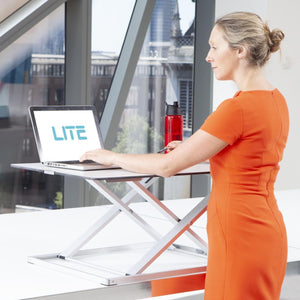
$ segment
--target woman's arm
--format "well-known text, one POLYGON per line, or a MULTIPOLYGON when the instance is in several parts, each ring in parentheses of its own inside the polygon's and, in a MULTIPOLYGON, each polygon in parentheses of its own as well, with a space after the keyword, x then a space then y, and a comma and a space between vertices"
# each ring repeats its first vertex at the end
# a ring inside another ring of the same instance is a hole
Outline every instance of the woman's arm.
POLYGON ((117 165, 124 169, 135 172, 153 174, 164 177, 169 177, 184 169, 206 160, 213 156, 226 147, 228 144, 222 140, 200 129, 185 141, 176 146, 175 149, 165 154, 129 154, 117 153, 103 149, 99 149, 86 152, 80 159, 81 161, 88 160, 92 160, 105 165, 117 165))

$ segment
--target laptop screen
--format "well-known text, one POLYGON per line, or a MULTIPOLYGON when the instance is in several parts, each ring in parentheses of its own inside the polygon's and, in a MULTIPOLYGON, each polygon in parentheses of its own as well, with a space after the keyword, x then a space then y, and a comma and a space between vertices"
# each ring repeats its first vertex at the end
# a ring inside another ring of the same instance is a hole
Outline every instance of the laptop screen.
POLYGON ((78 160, 83 153, 89 150, 100 148, 102 148, 102 141, 99 128, 99 123, 96 114, 95 108, 92 106, 46 106, 42 107, 32 106, 30 109, 30 113, 37 146, 40 159, 42 162, 51 161, 57 161, 78 160))

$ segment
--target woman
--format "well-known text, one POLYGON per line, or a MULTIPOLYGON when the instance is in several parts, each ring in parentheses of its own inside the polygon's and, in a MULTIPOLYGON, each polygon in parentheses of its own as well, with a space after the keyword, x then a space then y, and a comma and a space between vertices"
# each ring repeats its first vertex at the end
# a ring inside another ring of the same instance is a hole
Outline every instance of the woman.
POLYGON ((140 155, 115 153, 104 150, 96 150, 85 153, 80 160, 91 159, 106 165, 116 164, 127 170, 153 174, 168 177, 183 169, 204 161, 210 159, 213 184, 207 212, 207 227, 209 251, 205 287, 205 300, 272 300, 279 299, 287 261, 287 241, 284 223, 274 196, 274 184, 279 168, 278 164, 281 159, 287 141, 289 122, 287 105, 281 93, 268 82, 263 73, 262 68, 268 60, 271 53, 277 51, 284 36, 283 32, 277 29, 270 31, 267 25, 255 14, 242 12, 229 14, 217 20, 209 39, 210 48, 206 60, 210 63, 216 78, 220 80, 234 80, 239 90, 233 98, 225 100, 207 119, 200 129, 182 143, 173 142, 169 144, 169 154, 148 154, 140 155))

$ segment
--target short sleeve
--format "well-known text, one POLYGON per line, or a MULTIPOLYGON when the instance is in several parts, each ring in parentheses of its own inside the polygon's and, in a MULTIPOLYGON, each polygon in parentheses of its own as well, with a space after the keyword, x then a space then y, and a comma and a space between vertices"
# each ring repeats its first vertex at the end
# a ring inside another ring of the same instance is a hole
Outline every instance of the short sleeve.
POLYGON ((222 102, 216 110, 206 119, 204 123, 201 127, 201 129, 210 134, 232 145, 235 141, 241 137, 243 129, 243 120, 242 109, 239 103, 239 101, 233 98, 234 99, 229 99, 222 102))

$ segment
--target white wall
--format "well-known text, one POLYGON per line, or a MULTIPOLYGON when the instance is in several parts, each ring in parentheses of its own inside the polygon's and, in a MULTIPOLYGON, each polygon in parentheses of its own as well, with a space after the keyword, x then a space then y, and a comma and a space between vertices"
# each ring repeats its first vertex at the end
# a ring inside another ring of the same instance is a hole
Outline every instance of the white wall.
MULTIPOLYGON (((267 5, 267 0, 254 0, 250 1, 246 0, 241 0, 237 1, 233 0, 216 0, 216 19, 228 13, 236 11, 247 11, 259 14, 264 20, 266 15, 267 5)), ((213 109, 215 109, 224 99, 231 98, 237 90, 236 86, 233 82, 229 81, 222 81, 214 80, 213 97, 213 109)))
MULTIPOLYGON (((300 151, 300 93, 298 86, 300 87, 300 40, 298 40, 300 24, 300 0, 251 0, 253 1, 243 0, 238 1, 232 0, 216 0, 216 18, 217 18, 229 12, 238 11, 250 11, 259 14, 263 19, 268 21, 270 28, 278 27, 284 31, 286 36, 282 45, 282 52, 274 54, 265 69, 266 74, 271 83, 279 89, 286 97, 290 113, 290 130, 288 142, 275 187, 278 190, 300 188, 300 159, 298 154, 300 151)), ((214 103, 212 107, 216 108, 221 101, 232 96, 237 90, 233 82, 221 82, 214 80, 213 98, 214 103)))
POLYGON ((271 82, 278 87, 287 99, 290 115, 290 130, 288 142, 283 161, 281 164, 281 170, 278 176, 277 189, 291 189, 300 187, 300 158, 299 154, 300 150, 300 77, 299 71, 300 69, 300 42, 299 38, 300 18, 299 12, 300 10, 300 1, 296 0, 267 0, 268 4, 267 11, 267 19, 269 19, 269 24, 271 28, 277 27, 282 29, 285 33, 285 39, 282 46, 282 53, 275 54, 266 69, 266 73, 271 82))

